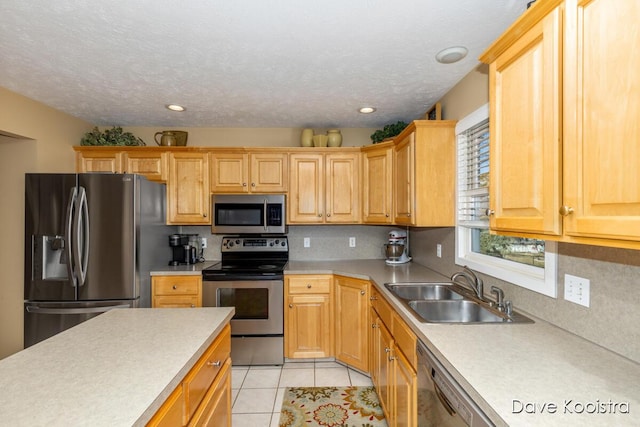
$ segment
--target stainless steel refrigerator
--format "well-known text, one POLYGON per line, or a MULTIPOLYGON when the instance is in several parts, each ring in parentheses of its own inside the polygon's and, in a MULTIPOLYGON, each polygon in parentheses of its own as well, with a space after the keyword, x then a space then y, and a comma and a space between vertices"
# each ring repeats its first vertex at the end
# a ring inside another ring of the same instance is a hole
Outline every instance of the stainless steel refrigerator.
POLYGON ((176 232, 176 228, 165 225, 165 185, 148 181, 138 174, 26 174, 25 214, 24 339, 25 348, 111 309, 150 306, 150 270, 153 265, 161 265, 172 257, 167 236, 176 232))

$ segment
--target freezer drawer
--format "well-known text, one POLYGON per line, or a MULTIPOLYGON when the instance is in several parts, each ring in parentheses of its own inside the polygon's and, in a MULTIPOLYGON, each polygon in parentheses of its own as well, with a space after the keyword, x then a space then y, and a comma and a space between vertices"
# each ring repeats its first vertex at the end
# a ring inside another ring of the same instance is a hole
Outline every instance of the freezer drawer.
POLYGON ((84 302, 72 303, 25 303, 24 316, 24 347, 26 348, 50 337, 56 334, 79 324, 89 319, 112 309, 116 309, 137 307, 139 300, 123 300, 121 301, 84 302))

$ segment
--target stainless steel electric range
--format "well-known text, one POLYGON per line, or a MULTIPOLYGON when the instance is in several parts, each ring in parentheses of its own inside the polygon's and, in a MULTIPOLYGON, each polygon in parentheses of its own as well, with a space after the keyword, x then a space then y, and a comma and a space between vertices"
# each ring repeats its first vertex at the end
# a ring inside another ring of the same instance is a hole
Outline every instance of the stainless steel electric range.
POLYGON ((284 286, 283 273, 288 260, 288 241, 286 236, 227 236, 223 237, 221 251, 223 260, 203 270, 203 305, 211 307, 235 307, 235 314, 231 321, 231 356, 233 365, 281 365, 284 361, 284 286))

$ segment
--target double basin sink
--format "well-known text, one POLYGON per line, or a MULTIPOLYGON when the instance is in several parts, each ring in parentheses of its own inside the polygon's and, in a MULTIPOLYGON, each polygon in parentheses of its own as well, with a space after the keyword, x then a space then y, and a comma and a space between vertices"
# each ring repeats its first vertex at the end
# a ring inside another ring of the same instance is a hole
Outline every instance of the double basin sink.
POLYGON ((405 305, 419 321, 426 323, 449 323, 472 324, 495 323, 532 323, 533 321, 527 317, 514 311, 510 315, 497 309, 491 304, 478 299, 465 288, 455 283, 422 283, 409 282, 405 283, 386 283, 385 287, 405 305))

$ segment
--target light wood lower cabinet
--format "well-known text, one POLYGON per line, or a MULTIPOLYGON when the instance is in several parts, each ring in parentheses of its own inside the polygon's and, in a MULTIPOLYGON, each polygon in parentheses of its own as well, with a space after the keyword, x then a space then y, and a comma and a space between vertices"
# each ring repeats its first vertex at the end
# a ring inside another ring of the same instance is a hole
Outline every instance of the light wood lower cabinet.
POLYGON ((285 277, 285 331, 284 335, 285 347, 285 356, 291 358, 313 358, 332 357, 334 353, 332 298, 332 275, 297 275, 285 277))
POLYGON ((417 338, 374 287, 371 299, 371 336, 370 355, 372 379, 381 402, 389 427, 406 427, 417 426, 417 387, 416 358, 415 347, 417 338))
POLYGON ((366 280, 362 280, 341 276, 335 276, 334 282, 335 300, 335 341, 336 359, 362 371, 368 371, 369 365, 368 361, 369 341, 368 337, 369 317, 369 304, 370 282, 366 280))
POLYGON ((165 276, 152 276, 152 308, 193 308, 202 306, 202 277, 199 275, 186 275, 182 276, 174 275, 169 275, 165 276))
POLYGON ((231 348, 230 333, 230 327, 228 324, 185 377, 181 383, 170 395, 146 426, 165 426, 169 427, 182 426, 207 426, 216 427, 231 426, 231 365, 230 352, 231 348))

